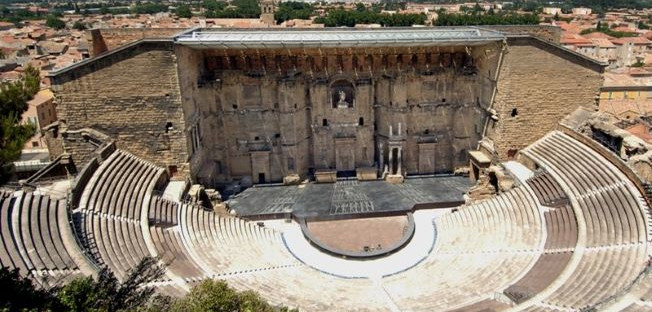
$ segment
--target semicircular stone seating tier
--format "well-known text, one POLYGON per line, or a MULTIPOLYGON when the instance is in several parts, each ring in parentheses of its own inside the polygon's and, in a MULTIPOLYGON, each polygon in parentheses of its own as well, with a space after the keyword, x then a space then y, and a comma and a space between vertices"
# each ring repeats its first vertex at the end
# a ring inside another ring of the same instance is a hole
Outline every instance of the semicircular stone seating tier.
POLYGON ((365 278, 346 278, 317 270, 293 257, 291 253, 292 246, 287 246, 281 233, 229 216, 222 216, 200 207, 170 203, 155 197, 150 208, 150 230, 158 250, 173 275, 187 277, 183 280, 191 285, 204 278, 222 278, 238 289, 254 289, 271 302, 294 305, 307 310, 337 309, 342 310, 391 310, 392 308, 414 310, 447 308, 480 302, 504 307, 509 305, 495 300, 486 300, 494 295, 497 285, 507 285, 516 278, 537 258, 542 239, 542 222, 537 211, 537 204, 524 188, 518 188, 486 201, 463 208, 458 212, 434 221, 441 230, 434 251, 419 264, 400 273, 375 279, 365 278), (474 231, 479 239, 469 240, 469 231, 474 231), (465 276, 459 276, 459 272, 466 272, 465 276))
POLYGON ((16 268, 22 276, 28 277, 47 288, 66 282, 76 277, 96 274, 96 270, 92 263, 84 256, 75 239, 70 222, 65 200, 52 199, 48 196, 40 195, 22 191, 14 192, 0 192, 0 233, 2 240, 0 247, 0 261, 3 267, 16 268))
POLYGON ((523 291, 519 299, 527 307, 527 311, 571 311, 590 308, 627 290, 646 268, 650 253, 650 211, 645 199, 633 183, 613 164, 594 150, 560 131, 553 131, 521 152, 527 156, 562 186, 569 200, 570 208, 566 203, 560 208, 548 208, 546 220, 551 225, 548 229, 549 241, 553 232, 559 238, 569 228, 578 228, 577 237, 565 238, 557 241, 578 241, 575 246, 550 242, 541 258, 548 257, 552 263, 558 262, 560 266, 544 263, 533 266, 540 272, 531 272, 530 280, 519 281, 513 291, 518 294, 519 289, 525 289, 529 286, 539 292, 534 294, 523 291), (554 281, 546 280, 546 272, 552 271, 559 275, 554 281), (576 225, 572 221, 572 215, 575 215, 576 225))
POLYGON ((127 152, 117 150, 110 155, 96 170, 83 190, 78 208, 73 212, 81 243, 98 266, 106 266, 120 279, 124 278, 131 268, 135 267, 143 257, 150 255, 146 245, 141 228, 141 210, 149 205, 148 199, 157 183, 164 175, 164 170, 127 152))
POLYGON ((65 272, 92 274, 95 267, 105 266, 121 279, 145 256, 155 256, 166 265, 166 277, 151 283, 165 294, 180 295, 204 279, 224 279, 239 290, 254 289, 272 303, 299 307, 303 310, 398 311, 489 311, 512 310, 543 311, 574 311, 612 303, 634 311, 650 308, 649 280, 640 278, 649 257, 650 221, 648 207, 635 185, 614 165, 587 146, 560 132, 553 132, 522 151, 540 167, 533 177, 509 190, 487 199, 462 206, 450 212, 420 216, 432 225, 433 242, 429 251, 415 264, 384 274, 359 278, 340 276, 312 264, 311 260, 296 257, 286 227, 299 227, 296 223, 277 222, 278 227, 271 228, 195 206, 170 201, 152 194, 168 178, 162 169, 121 150, 116 150, 93 172, 83 189, 78 206, 72 212, 77 236, 87 258, 77 246, 64 202, 22 192, 0 196, 2 245, 0 251, 0 261, 6 266, 19 268, 28 276, 60 276, 65 272))

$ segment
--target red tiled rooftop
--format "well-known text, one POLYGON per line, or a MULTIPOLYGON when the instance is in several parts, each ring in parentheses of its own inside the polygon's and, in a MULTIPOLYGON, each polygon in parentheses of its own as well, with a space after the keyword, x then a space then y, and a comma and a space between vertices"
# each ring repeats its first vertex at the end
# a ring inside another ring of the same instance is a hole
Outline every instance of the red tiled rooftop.
POLYGON ((644 37, 624 37, 622 38, 618 38, 611 40, 614 44, 618 45, 622 45, 628 43, 632 43, 636 45, 649 45, 652 41, 651 41, 644 37))

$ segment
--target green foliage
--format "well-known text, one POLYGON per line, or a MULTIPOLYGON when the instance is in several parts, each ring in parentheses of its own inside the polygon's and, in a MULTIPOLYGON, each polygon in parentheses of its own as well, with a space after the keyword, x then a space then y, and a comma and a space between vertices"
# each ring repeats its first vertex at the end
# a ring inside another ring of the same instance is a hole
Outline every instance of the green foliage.
POLYGON ((192 17, 192 13, 190 7, 187 5, 181 5, 177 7, 175 13, 178 17, 183 18, 188 18, 192 17))
POLYGON ((287 20, 296 19, 310 19, 311 16, 314 10, 313 6, 311 4, 302 2, 282 2, 274 16, 277 23, 281 23, 287 20))
POLYGON ((637 33, 633 32, 629 32, 615 31, 609 28, 609 27, 598 22, 596 26, 596 28, 591 28, 582 30, 579 34, 583 35, 595 32, 601 32, 613 37, 617 38, 628 37, 637 37, 638 35, 637 33))
POLYGON ((435 22, 435 26, 451 26, 474 25, 535 25, 539 23, 539 16, 535 14, 498 13, 494 14, 451 14, 442 12, 438 14, 438 18, 435 22))
POLYGON ((180 300, 173 306, 172 311, 185 312, 202 312, 206 311, 221 312, 242 311, 261 312, 284 311, 297 311, 295 310, 290 310, 286 307, 274 307, 266 302, 255 292, 251 291, 239 292, 228 286, 226 282, 222 280, 207 280, 192 288, 190 293, 180 300))
POLYGON ((147 306, 153 297, 155 290, 151 287, 144 287, 144 285, 157 279, 163 276, 164 272, 163 268, 159 267, 156 260, 150 257, 147 257, 142 259, 136 267, 132 269, 126 279, 121 284, 116 278, 106 267, 99 272, 97 281, 90 277, 79 278, 72 281, 60 289, 57 293, 57 297, 61 305, 65 307, 67 311, 132 311, 147 306))
POLYGON ((60 19, 53 15, 48 15, 46 21, 46 26, 56 29, 61 29, 65 28, 66 24, 60 19))
POLYGON ((31 12, 27 10, 23 9, 10 9, 5 6, 0 6, 0 20, 5 21, 11 22, 19 26, 21 22, 25 20, 29 20, 42 19, 44 16, 42 12, 31 12))
POLYGON ((362 12, 356 11, 348 11, 341 8, 330 11, 327 16, 315 18, 315 23, 322 23, 327 27, 336 27, 345 26, 352 27, 358 24, 378 24, 389 27, 396 27, 401 26, 406 27, 414 25, 423 25, 426 21, 426 15, 422 14, 391 14, 377 13, 367 10, 362 12))
POLYGON ((0 83, 0 183, 4 183, 10 179, 13 169, 13 162, 19 158, 25 142, 34 134, 35 130, 31 124, 20 125, 21 116, 23 112, 27 110, 27 102, 38 92, 40 85, 40 75, 39 70, 31 66, 27 66, 21 79, 17 81, 11 82, 7 81, 0 83))
POLYGON ((196 286, 184 297, 175 301, 168 296, 155 295, 153 288, 144 286, 165 274, 163 268, 159 267, 155 259, 146 257, 132 270, 121 284, 107 268, 100 270, 97 279, 86 277, 74 279, 61 287, 45 290, 35 287, 29 279, 21 277, 16 270, 12 271, 6 268, 0 269, 0 285, 3 285, 3 290, 0 294, 0 311, 49 311, 95 312, 132 311, 148 312, 169 311, 180 312, 231 311, 262 312, 283 312, 298 311, 282 306, 273 306, 266 302, 254 291, 239 292, 228 286, 225 281, 207 280, 196 286))
POLYGON ((385 2, 383 5, 383 9, 388 11, 392 11, 405 10, 406 6, 406 3, 404 2, 390 1, 389 2, 385 2))
POLYGON ((211 0, 205 0, 203 4, 204 8, 209 11, 219 11, 223 10, 227 7, 227 3, 223 1, 211 0))
POLYGON ((0 270, 0 284, 3 290, 0 293, 0 311, 39 311, 54 310, 58 307, 55 299, 51 292, 46 290, 36 288, 31 280, 20 276, 18 269, 11 270, 4 266, 0 270))
POLYGON ((641 67, 645 66, 645 63, 641 61, 637 61, 637 62, 629 66, 632 67, 641 67))
POLYGON ((24 91, 26 99, 27 100, 31 99, 40 89, 40 71, 35 67, 28 65, 25 69, 23 75, 24 91))
POLYGON ((137 311, 167 311, 172 304, 170 297, 153 296, 154 290, 150 287, 142 287, 147 283, 151 282, 163 275, 163 269, 158 266, 156 260, 152 258, 143 258, 139 264, 132 270, 124 282, 120 283, 108 269, 101 270, 96 281, 91 276, 74 279, 62 287, 49 289, 37 288, 29 279, 21 277, 16 269, 12 271, 5 267, 0 269, 0 284, 4 287, 0 295, 0 311, 59 311, 88 312, 137 311))
POLYGON ((226 2, 219 0, 206 0, 201 4, 206 10, 206 18, 256 18, 260 16, 261 11, 257 0, 232 0, 229 6, 226 2))
POLYGON ((86 25, 80 21, 78 20, 79 21, 75 21, 75 23, 73 25, 73 29, 79 30, 81 31, 87 29, 86 25))
POLYGON ((237 11, 242 18, 256 18, 260 16, 261 11, 257 0, 231 0, 231 4, 237 7, 237 11))
POLYGON ((131 13, 136 14, 153 14, 161 12, 167 12, 168 10, 168 6, 164 4, 156 3, 146 3, 144 4, 140 4, 136 5, 131 8, 131 13))

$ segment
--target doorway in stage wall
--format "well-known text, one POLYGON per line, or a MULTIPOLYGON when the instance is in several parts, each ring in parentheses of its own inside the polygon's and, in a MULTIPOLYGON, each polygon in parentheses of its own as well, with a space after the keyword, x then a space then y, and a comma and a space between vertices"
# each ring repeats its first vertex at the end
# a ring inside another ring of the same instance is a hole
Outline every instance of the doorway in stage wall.
POLYGON ((342 171, 337 171, 337 175, 336 173, 337 178, 352 178, 356 177, 356 170, 346 170, 342 171))
POLYGON ((398 150, 399 152, 398 148, 394 148, 391 152, 392 153, 391 174, 397 174, 398 170, 398 160, 399 162, 398 155, 399 157, 398 150))
POLYGON ((265 173, 259 173, 258 176, 258 183, 260 184, 265 183, 265 173))

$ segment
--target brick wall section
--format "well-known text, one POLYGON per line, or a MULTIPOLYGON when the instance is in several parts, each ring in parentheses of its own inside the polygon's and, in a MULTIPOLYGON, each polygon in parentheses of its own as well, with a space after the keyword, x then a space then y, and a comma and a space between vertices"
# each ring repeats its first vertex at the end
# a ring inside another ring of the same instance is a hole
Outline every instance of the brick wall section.
POLYGON ((575 54, 533 38, 513 38, 508 41, 508 47, 504 54, 493 106, 499 118, 497 122, 490 122, 486 134, 494 143, 495 159, 502 161, 510 158, 508 156, 530 144, 548 132, 556 128, 560 120, 580 106, 597 110, 597 99, 603 79, 602 75, 603 67, 599 64, 575 54), (513 108, 518 115, 512 117, 513 108))
POLYGON ((154 38, 171 38, 185 29, 181 28, 112 28, 110 29, 94 29, 86 31, 86 39, 90 48, 90 52, 91 56, 95 56, 107 51, 110 51, 122 46, 136 41, 141 39, 154 38))
MULTIPOLYGON (((91 61, 79 64, 52 76, 53 87, 58 105, 57 110, 60 121, 68 125, 68 130, 90 128, 106 134, 116 141, 117 146, 161 166, 175 165, 182 166, 180 173, 185 169, 187 160, 186 137, 175 58, 171 41, 142 41, 91 61), (172 124, 172 129, 166 131, 168 123, 172 124)), ((80 155, 76 157, 83 161, 87 155, 84 149, 77 151, 69 151, 80 155)), ((64 146, 69 146, 66 141, 64 137, 64 146)), ((84 164, 75 164, 79 167, 84 164)))

